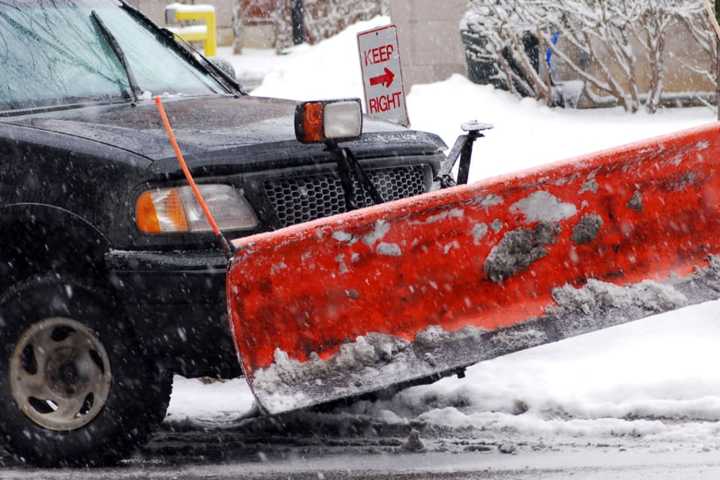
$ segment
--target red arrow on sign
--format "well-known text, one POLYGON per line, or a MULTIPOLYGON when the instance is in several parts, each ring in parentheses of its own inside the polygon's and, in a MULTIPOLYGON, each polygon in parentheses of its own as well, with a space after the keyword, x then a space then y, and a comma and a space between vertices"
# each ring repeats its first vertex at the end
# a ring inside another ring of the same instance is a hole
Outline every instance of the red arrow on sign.
POLYGON ((370 78, 370 85, 373 86, 380 85, 384 84, 386 88, 389 88, 392 84, 395 78, 395 74, 390 69, 386 67, 383 74, 372 78, 370 78))

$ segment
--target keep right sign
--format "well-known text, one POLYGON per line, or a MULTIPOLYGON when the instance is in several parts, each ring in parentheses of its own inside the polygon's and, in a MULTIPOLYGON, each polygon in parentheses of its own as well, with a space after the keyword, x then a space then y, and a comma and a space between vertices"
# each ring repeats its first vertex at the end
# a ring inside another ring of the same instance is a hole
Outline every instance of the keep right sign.
POLYGON ((358 41, 363 79, 367 112, 372 117, 408 126, 409 122, 401 67, 397 28, 394 24, 358 34, 358 41))

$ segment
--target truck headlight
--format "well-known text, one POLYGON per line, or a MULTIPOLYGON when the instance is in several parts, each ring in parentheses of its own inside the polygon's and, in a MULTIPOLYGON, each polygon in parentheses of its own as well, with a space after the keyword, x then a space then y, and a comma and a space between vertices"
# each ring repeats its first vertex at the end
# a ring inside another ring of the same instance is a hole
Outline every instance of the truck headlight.
MULTIPOLYGON (((199 204, 196 202, 190 187, 151 190, 141 194, 136 203, 136 224, 140 231, 150 234, 177 233, 199 233, 212 231, 199 204)), ((200 185, 199 188, 218 224, 222 230, 248 230, 257 227, 259 222, 253 209, 242 193, 230 185, 200 185)))

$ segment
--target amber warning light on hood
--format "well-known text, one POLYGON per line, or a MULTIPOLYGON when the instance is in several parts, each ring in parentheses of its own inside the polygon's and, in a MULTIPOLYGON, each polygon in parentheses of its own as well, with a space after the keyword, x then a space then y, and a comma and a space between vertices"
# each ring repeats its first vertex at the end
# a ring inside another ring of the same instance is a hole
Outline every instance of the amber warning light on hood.
POLYGON ((363 121, 361 101, 356 99, 348 100, 322 101, 305 102, 297 106, 295 117, 296 138, 302 143, 318 143, 347 141, 359 138, 362 133, 363 121))

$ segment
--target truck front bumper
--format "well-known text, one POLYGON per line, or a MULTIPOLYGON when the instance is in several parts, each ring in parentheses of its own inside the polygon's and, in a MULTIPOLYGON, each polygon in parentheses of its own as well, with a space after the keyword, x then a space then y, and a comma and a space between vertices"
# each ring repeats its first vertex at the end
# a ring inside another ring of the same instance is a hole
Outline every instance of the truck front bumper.
POLYGON ((111 284, 134 327, 140 341, 152 355, 162 358, 178 373, 189 377, 206 376, 236 377, 241 374, 227 319, 226 294, 225 287, 227 260, 220 252, 172 252, 124 251, 112 250, 106 256, 111 284))

